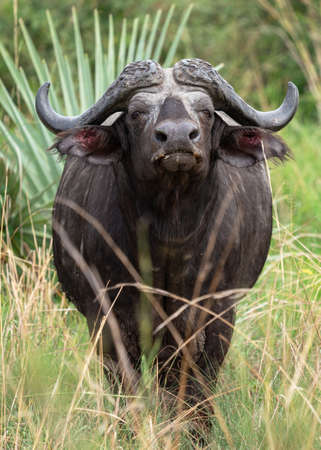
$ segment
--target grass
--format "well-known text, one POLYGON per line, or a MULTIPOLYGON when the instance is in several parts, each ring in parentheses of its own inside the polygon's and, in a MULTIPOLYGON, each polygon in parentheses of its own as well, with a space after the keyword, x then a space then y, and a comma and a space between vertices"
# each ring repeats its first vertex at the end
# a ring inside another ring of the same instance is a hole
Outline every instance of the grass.
POLYGON ((285 224, 293 226, 296 233, 300 232, 315 232, 320 229, 321 225, 321 169, 320 150, 321 128, 313 124, 309 124, 300 125, 297 119, 280 133, 293 152, 293 159, 278 170, 272 170, 273 186, 276 201, 281 203, 280 212, 281 221, 285 224))
MULTIPOLYGON (((114 30, 114 22, 112 14, 103 20, 96 8, 92 14, 92 37, 86 43, 75 6, 71 10, 74 38, 68 38, 71 49, 67 49, 55 24, 55 13, 46 10, 47 24, 55 57, 48 61, 43 58, 49 56, 40 53, 23 20, 17 18, 18 2, 14 1, 14 41, 15 52, 14 57, 0 41, 0 58, 6 66, 7 77, 10 76, 11 82, 4 83, 1 74, 0 81, 0 178, 5 179, 3 172, 9 170, 8 186, 0 184, 0 197, 6 188, 11 201, 6 205, 8 230, 15 251, 24 257, 32 244, 34 234, 41 240, 43 224, 49 221, 49 213, 61 174, 62 164, 45 150, 53 143, 52 135, 40 121, 36 112, 34 101, 36 91, 46 80, 51 82, 50 96, 54 110, 71 115, 76 115, 93 105, 129 62, 151 58, 157 60, 165 67, 171 66, 174 60, 177 47, 192 9, 192 4, 184 10, 171 39, 168 34, 174 15, 175 6, 170 7, 165 14, 159 9, 152 18, 149 14, 129 22, 124 18, 119 31, 114 30), (25 73, 25 64, 19 67, 19 47, 26 49, 20 55, 27 58, 29 70, 25 73), (30 210, 37 212, 37 221, 33 219, 33 228, 26 217, 30 210), (22 35, 18 43, 19 30, 22 35), (58 100, 59 96, 63 99, 62 103, 58 100), (15 86, 16 95, 12 94, 15 86)), ((1 201, 0 203, 0 215, 3 215, 1 201)))
POLYGON ((320 226, 321 218, 321 164, 318 150, 320 131, 310 126, 299 126, 294 123, 282 134, 294 151, 295 159, 283 166, 273 167, 271 171, 274 195, 275 223, 271 251, 263 272, 253 291, 240 301, 232 345, 222 369, 212 400, 216 416, 209 417, 210 424, 208 429, 193 431, 193 410, 179 412, 174 404, 170 406, 157 387, 157 376, 144 359, 142 364, 143 380, 136 396, 126 395, 121 383, 112 377, 107 381, 103 373, 102 366, 90 343, 85 321, 60 291, 52 264, 52 253, 47 240, 25 259, 18 258, 1 238, 0 309, 1 322, 0 331, 1 360, 0 365, 0 447, 4 449, 18 448, 51 449, 144 449, 197 448, 202 437, 204 446, 213 449, 321 449, 321 244, 320 226))

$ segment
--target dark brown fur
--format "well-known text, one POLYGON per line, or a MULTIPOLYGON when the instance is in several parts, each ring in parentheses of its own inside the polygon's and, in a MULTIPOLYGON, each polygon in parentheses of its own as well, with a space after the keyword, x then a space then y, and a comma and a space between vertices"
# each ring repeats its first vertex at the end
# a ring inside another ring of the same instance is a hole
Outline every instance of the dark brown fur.
MULTIPOLYGON (((213 379, 227 352, 233 331, 235 315, 235 296, 228 294, 217 299, 210 295, 227 290, 251 288, 261 272, 269 248, 272 228, 272 199, 261 142, 264 142, 265 156, 283 159, 288 150, 284 144, 270 133, 257 128, 228 127, 217 117, 212 128, 213 139, 209 145, 209 160, 207 173, 178 172, 174 174, 157 169, 153 178, 138 179, 132 166, 132 145, 126 117, 122 117, 111 127, 91 127, 64 132, 55 145, 59 152, 68 155, 55 202, 53 216, 65 229, 74 246, 80 251, 88 265, 96 269, 106 286, 112 287, 121 283, 137 282, 95 228, 76 211, 60 201, 72 201, 101 224, 139 273, 140 268, 137 242, 138 226, 142 219, 148 226, 147 238, 152 267, 154 287, 190 300, 197 296, 208 295, 198 304, 212 311, 212 315, 202 313, 199 308, 186 309, 172 322, 183 339, 189 334, 199 331, 189 347, 190 356, 199 369, 213 379)), ((87 280, 57 234, 54 231, 54 257, 59 279, 68 296, 87 319, 90 332, 97 330, 101 316, 100 305, 87 280)), ((139 290, 134 287, 124 287, 119 295, 118 290, 109 290, 111 302, 118 296, 113 308, 121 328, 123 341, 133 364, 137 367, 141 356, 139 329, 139 290)), ((157 362, 164 364, 178 346, 170 330, 164 329, 157 362)), ((169 317, 182 306, 182 302, 165 295, 158 295, 156 299, 169 317)), ((117 361, 115 348, 107 325, 103 331, 103 353, 117 361)), ((163 321, 154 310, 152 314, 155 328, 163 321)), ((179 367, 180 353, 171 371, 179 367)), ((166 379, 174 386, 174 376, 166 379)))

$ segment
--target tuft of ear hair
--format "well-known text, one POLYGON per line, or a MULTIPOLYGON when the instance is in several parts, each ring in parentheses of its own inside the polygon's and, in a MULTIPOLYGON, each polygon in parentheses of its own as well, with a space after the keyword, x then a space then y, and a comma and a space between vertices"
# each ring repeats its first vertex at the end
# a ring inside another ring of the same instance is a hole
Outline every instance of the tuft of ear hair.
POLYGON ((119 159, 120 146, 116 135, 112 127, 104 126, 86 126, 79 128, 75 128, 59 133, 55 142, 48 150, 56 149, 61 156, 75 156, 81 158, 85 158, 88 162, 93 164, 104 165, 109 164, 113 160, 119 159))
POLYGON ((280 137, 267 130, 256 127, 248 127, 236 126, 234 127, 226 127, 222 135, 217 153, 219 158, 231 165, 238 167, 247 167, 252 165, 259 161, 272 158, 277 162, 283 162, 291 156, 291 151, 280 137))

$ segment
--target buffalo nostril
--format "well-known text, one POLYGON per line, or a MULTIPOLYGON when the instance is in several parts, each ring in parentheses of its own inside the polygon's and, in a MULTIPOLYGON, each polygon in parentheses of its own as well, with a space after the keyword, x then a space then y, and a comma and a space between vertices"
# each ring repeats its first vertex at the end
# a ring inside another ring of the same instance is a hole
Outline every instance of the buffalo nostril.
POLYGON ((190 131, 189 138, 189 139, 193 141, 194 140, 199 136, 199 132, 198 129, 194 129, 191 133, 190 131))
POLYGON ((155 133, 155 137, 157 141, 162 142, 166 142, 167 140, 167 135, 165 133, 160 131, 156 131, 155 133))

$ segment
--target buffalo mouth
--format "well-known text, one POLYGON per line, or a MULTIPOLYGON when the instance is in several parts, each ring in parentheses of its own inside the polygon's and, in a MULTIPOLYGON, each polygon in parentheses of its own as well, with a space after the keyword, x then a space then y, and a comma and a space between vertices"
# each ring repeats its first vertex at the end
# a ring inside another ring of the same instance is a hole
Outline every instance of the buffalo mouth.
POLYGON ((200 154, 196 152, 184 151, 176 151, 169 153, 162 153, 157 155, 153 158, 153 162, 155 163, 165 170, 171 172, 187 172, 194 169, 200 162, 201 158, 200 154))

